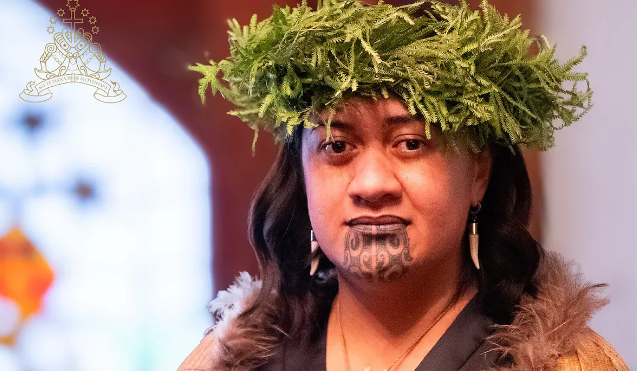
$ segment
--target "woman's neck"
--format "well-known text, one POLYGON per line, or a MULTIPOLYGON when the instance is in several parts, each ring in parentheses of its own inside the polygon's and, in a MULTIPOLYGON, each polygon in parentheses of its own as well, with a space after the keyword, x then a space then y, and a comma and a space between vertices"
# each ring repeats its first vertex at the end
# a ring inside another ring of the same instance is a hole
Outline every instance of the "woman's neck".
POLYGON ((447 270, 441 269, 436 272, 429 270, 428 274, 419 277, 414 273, 405 275, 401 279, 391 282, 365 282, 355 279, 348 275, 339 275, 339 293, 332 308, 328 328, 328 370, 348 370, 347 366, 344 367, 345 359, 349 358, 351 371, 359 371, 369 367, 374 371, 385 370, 417 341, 419 342, 392 371, 405 370, 413 370, 438 340, 477 291, 473 287, 458 295, 459 277, 457 269, 447 270), (344 336, 347 350, 347 358, 343 344, 344 336))

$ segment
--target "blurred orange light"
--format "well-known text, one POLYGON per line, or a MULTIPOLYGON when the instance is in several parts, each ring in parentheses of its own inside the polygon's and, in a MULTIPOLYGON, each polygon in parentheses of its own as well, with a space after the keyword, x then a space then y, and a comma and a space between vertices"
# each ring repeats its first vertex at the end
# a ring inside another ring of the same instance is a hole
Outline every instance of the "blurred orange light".
POLYGON ((26 319, 40 311, 43 297, 54 281, 54 272, 46 260, 33 244, 18 227, 14 227, 0 239, 0 296, 14 302, 20 311, 20 320, 13 333, 0 337, 0 344, 12 345, 26 319))

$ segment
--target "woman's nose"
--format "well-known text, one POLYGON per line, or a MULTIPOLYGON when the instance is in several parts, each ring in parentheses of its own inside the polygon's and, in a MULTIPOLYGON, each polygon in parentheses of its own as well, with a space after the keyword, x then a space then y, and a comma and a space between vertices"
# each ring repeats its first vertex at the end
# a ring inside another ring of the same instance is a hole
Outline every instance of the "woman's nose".
POLYGON ((383 204, 400 198, 402 191, 402 186, 396 176, 396 168, 386 156, 378 151, 366 154, 360 159, 354 171, 354 176, 348 187, 348 195, 356 202, 363 201, 367 203, 372 203, 383 204))

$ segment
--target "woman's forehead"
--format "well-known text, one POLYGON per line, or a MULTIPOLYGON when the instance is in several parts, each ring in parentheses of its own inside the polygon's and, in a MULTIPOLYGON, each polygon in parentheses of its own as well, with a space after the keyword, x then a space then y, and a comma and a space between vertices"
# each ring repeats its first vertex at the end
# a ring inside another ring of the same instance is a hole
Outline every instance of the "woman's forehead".
POLYGON ((394 98, 380 99, 374 100, 370 98, 351 98, 335 112, 330 121, 330 113, 327 109, 319 113, 319 117, 316 123, 321 126, 325 126, 329 120, 331 128, 335 128, 347 130, 359 130, 374 127, 382 128, 391 127, 395 127, 408 124, 423 124, 424 120, 420 117, 411 114, 400 100, 394 98))
MULTIPOLYGON (((372 115, 375 116, 379 115, 388 116, 411 116, 411 115, 401 100, 392 97, 386 98, 375 99, 363 97, 353 97, 345 101, 336 111, 334 118, 346 118, 355 119, 361 117, 372 115)), ((320 113, 320 117, 326 120, 330 114, 329 110, 324 110, 320 113)))

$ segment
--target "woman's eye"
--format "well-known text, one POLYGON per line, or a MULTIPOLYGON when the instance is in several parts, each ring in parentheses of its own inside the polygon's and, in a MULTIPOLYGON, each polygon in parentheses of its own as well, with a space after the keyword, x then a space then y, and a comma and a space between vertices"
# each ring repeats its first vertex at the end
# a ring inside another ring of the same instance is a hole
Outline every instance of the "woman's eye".
POLYGON ((425 144, 422 140, 416 139, 408 139, 400 142, 400 144, 404 146, 405 150, 405 151, 410 152, 421 150, 425 145, 425 144))
POLYGON ((343 141, 332 141, 334 142, 329 142, 322 145, 323 150, 324 150, 329 153, 339 154, 344 152, 347 148, 347 143, 343 141))

